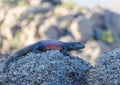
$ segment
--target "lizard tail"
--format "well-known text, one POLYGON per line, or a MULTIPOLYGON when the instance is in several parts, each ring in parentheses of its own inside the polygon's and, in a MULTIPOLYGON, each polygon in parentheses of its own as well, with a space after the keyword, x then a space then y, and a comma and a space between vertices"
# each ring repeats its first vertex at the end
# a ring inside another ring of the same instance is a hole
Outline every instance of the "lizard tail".
POLYGON ((64 44, 67 46, 68 50, 68 51, 81 49, 85 48, 84 44, 83 44, 80 42, 69 42, 64 44))
POLYGON ((14 60, 14 58, 15 57, 11 56, 5 61, 3 69, 3 73, 8 71, 8 67, 10 63, 10 62, 14 60))

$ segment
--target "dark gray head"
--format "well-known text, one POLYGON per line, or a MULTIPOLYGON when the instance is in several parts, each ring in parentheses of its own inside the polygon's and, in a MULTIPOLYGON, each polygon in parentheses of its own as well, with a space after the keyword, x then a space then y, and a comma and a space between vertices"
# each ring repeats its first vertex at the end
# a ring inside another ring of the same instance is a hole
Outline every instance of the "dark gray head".
POLYGON ((68 51, 81 49, 85 48, 84 44, 83 44, 79 42, 68 42, 70 43, 66 43, 66 45, 68 49, 68 51))

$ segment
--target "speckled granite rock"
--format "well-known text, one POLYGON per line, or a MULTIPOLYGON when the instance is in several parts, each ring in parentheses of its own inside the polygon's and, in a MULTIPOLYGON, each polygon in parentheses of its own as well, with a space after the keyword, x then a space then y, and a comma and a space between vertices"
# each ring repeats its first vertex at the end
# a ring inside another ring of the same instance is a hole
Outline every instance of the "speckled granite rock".
POLYGON ((112 51, 102 54, 98 59, 95 67, 91 69, 90 69, 88 77, 88 81, 89 85, 120 85, 120 48, 118 49, 116 49, 112 51))
POLYGON ((3 63, 0 64, 0 83, 4 85, 8 84, 13 85, 29 85, 49 85, 85 85, 87 84, 86 77, 86 72, 87 74, 90 67, 91 69, 91 65, 88 63, 77 57, 67 56, 65 56, 58 51, 56 50, 51 50, 53 51, 48 51, 40 53, 37 53, 31 52, 24 56, 22 56, 16 59, 14 62, 10 63, 9 68, 9 72, 7 73, 1 73, 1 68, 2 70, 3 63))

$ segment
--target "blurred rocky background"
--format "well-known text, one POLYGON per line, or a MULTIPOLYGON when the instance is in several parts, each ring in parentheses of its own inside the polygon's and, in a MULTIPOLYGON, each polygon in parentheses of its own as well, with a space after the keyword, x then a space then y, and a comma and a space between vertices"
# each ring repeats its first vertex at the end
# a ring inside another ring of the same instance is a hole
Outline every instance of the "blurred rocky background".
POLYGON ((60 0, 0 0, 0 58, 4 57, 19 49, 24 46, 35 42, 36 41, 44 39, 54 39, 64 41, 78 41, 82 42, 87 46, 84 50, 76 52, 72 52, 73 56, 74 55, 82 56, 83 59, 90 62, 93 65, 95 65, 95 61, 101 53, 112 50, 120 45, 120 23, 119 25, 120 19, 120 15, 107 9, 103 8, 99 6, 92 8, 88 8, 77 5, 71 2, 64 2, 60 0))
POLYGON ((116 49, 102 54, 101 55, 96 61, 96 65, 91 69, 89 70, 89 74, 87 75, 88 77, 87 76, 88 85, 120 85, 120 49, 116 49))

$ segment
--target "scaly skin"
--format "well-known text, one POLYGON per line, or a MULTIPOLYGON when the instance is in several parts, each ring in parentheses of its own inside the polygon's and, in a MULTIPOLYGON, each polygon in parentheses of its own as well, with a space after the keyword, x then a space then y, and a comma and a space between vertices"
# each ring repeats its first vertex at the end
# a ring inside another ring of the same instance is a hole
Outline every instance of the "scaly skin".
POLYGON ((5 63, 5 65, 3 69, 3 73, 4 72, 8 69, 8 65, 14 60, 18 57, 21 56, 22 56, 28 53, 33 50, 45 51, 48 50, 57 50, 61 51, 64 55, 69 55, 67 54, 68 52, 66 51, 69 51, 81 49, 85 47, 82 43, 78 42, 64 42, 53 40, 41 40, 43 41, 39 41, 33 44, 27 46, 17 51, 11 56, 9 57, 5 63))

